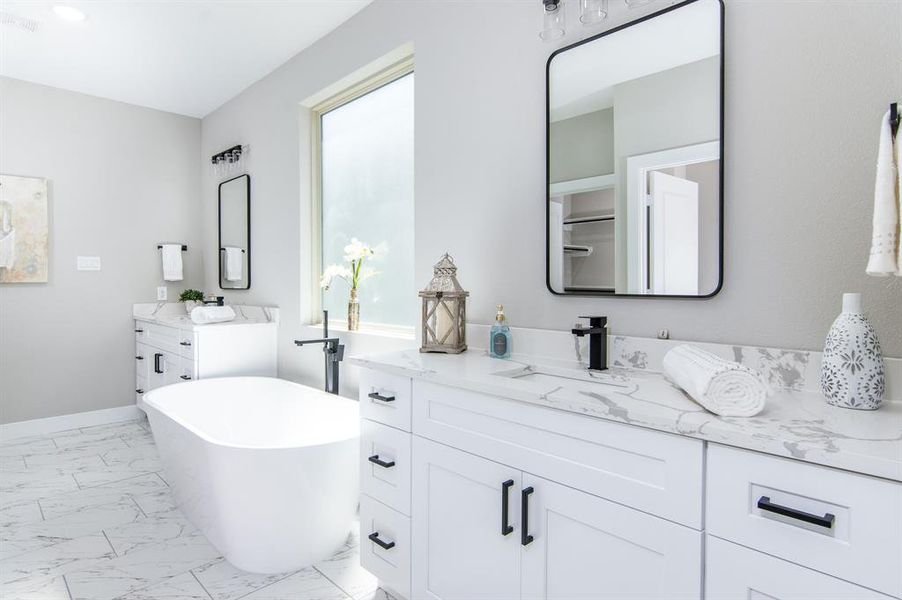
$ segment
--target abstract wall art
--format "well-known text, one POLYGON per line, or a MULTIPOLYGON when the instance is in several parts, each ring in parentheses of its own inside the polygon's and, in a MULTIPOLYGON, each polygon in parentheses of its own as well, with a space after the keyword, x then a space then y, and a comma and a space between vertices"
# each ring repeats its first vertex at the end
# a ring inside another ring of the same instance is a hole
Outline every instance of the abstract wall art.
POLYGON ((44 283, 48 281, 49 235, 48 180, 44 178, 0 175, 0 283, 44 283))

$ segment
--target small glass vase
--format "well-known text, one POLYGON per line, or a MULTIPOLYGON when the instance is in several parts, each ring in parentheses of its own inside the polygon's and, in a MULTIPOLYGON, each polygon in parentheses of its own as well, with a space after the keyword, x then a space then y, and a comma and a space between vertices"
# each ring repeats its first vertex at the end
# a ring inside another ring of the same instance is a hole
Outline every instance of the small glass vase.
POLYGON ((348 318, 347 327, 348 331, 357 331, 359 327, 360 308, 357 289, 351 289, 348 305, 348 318))

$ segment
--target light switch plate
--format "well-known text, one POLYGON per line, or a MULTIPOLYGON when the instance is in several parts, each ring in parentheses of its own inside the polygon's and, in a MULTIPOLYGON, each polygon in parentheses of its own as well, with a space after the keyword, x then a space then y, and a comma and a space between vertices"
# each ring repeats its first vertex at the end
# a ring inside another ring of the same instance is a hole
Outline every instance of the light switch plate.
POLYGON ((76 267, 78 271, 101 271, 101 258, 96 256, 77 256, 76 267))
POLYGON ((168 288, 165 286, 158 286, 157 289, 157 301, 166 301, 168 296, 168 288))

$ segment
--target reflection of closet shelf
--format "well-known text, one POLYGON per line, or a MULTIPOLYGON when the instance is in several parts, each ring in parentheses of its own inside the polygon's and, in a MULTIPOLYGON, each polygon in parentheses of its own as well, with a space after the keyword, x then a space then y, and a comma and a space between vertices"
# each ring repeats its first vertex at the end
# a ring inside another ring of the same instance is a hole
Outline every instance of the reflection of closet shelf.
POLYGON ((600 214, 596 215, 592 215, 579 217, 568 217, 563 220, 563 225, 567 225, 602 222, 610 222, 616 219, 615 215, 611 214, 600 214))
POLYGON ((590 191, 594 191, 614 188, 616 184, 616 178, 614 174, 609 174, 555 183, 549 184, 549 196, 554 197, 590 191))
POLYGON ((593 253, 593 246, 586 246, 566 244, 563 247, 563 251, 565 254, 569 254, 582 257, 589 256, 593 253))

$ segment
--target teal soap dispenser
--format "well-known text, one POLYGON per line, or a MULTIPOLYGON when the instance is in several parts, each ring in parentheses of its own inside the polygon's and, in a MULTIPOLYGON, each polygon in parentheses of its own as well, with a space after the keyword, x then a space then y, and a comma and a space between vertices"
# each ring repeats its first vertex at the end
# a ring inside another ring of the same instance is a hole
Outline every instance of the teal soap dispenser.
POLYGON ((497 313, 495 319, 495 323, 491 329, 490 336, 489 351, 491 357, 504 359, 511 357, 511 344, 512 338, 509 326, 507 326, 503 305, 498 304, 497 307, 497 313))

